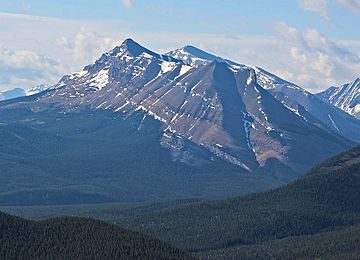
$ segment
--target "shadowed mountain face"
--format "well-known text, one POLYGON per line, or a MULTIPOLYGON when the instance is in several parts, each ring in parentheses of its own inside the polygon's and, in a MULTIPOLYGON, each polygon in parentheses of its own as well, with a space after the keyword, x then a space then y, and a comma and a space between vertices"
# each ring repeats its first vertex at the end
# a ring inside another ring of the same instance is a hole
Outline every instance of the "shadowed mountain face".
POLYGON ((45 135, 43 141, 63 148, 43 150, 32 159, 8 157, 8 151, 4 148, 7 176, 21 176, 21 180, 30 182, 13 186, 14 179, 7 179, 2 189, 4 201, 16 202, 16 198, 37 198, 29 204, 54 196, 58 198, 69 192, 64 186, 79 195, 80 201, 114 201, 164 199, 184 197, 222 196, 258 190, 279 185, 292 179, 305 171, 318 162, 353 145, 350 141, 328 127, 305 109, 294 110, 276 98, 259 84, 257 70, 219 58, 207 60, 212 54, 202 54, 200 49, 186 47, 201 58, 192 55, 187 57, 201 62, 195 64, 183 61, 184 56, 172 54, 163 55, 152 52, 129 39, 80 71, 64 76, 57 84, 38 94, 0 103, 0 118, 5 136, 10 135, 18 142, 25 142, 29 152, 37 144, 25 136, 16 134, 13 129, 25 129, 36 136, 45 135), (46 191, 35 176, 46 176, 46 191), (166 191, 160 191, 162 181, 168 184, 166 191), (23 165, 20 169, 10 168, 13 163, 18 166, 23 165), (269 167, 278 170, 269 171, 269 167), (133 152, 124 153, 128 149, 133 152))
MULTIPOLYGON (((360 145, 344 153, 330 159, 314 168, 302 177, 292 183, 277 189, 241 197, 222 200, 194 202, 162 209, 145 212, 136 217, 133 216, 127 220, 128 225, 144 232, 151 234, 180 247, 196 251, 216 249, 234 251, 235 255, 241 256, 241 252, 255 256, 257 251, 267 254, 261 249, 262 245, 269 250, 273 246, 281 251, 286 247, 288 251, 282 252, 273 251, 274 255, 289 254, 286 258, 291 259, 298 249, 295 243, 302 243, 314 257, 328 254, 328 250, 332 250, 333 245, 341 242, 345 249, 338 248, 334 254, 359 254, 358 244, 360 239, 355 230, 359 230, 360 218, 360 145), (314 241, 319 240, 317 244, 310 245, 307 240, 314 241), (284 246, 287 237, 290 246, 284 246), (353 229, 347 238, 348 228, 353 229), (342 230, 344 234, 339 233, 337 238, 335 233, 342 230), (252 246, 257 247, 255 251, 251 251, 252 246), (314 235, 321 236, 317 239, 314 235)), ((113 210, 113 217, 120 222, 124 221, 113 210)), ((307 254, 305 249, 301 254, 307 254)))

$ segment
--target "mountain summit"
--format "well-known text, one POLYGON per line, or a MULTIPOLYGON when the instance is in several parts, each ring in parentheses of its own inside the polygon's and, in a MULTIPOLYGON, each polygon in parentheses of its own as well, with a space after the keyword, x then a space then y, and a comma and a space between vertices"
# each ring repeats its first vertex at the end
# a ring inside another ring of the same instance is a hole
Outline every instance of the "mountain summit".
POLYGON ((123 56, 125 54, 129 55, 133 57, 137 57, 141 55, 149 55, 159 59, 171 62, 179 62, 179 60, 175 59, 171 56, 158 54, 142 46, 130 38, 127 38, 121 45, 116 47, 108 53, 110 56, 117 57, 123 56))

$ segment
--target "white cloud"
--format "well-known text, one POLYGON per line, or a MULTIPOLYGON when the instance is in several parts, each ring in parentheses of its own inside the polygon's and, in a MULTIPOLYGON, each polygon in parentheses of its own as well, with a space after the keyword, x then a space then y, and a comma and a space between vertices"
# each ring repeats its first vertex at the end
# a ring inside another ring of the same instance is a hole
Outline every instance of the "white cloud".
POLYGON ((290 50, 290 54, 293 60, 305 66, 306 66, 308 60, 306 55, 300 51, 297 47, 292 47, 290 50))
POLYGON ((302 86, 314 91, 320 90, 330 85, 336 85, 350 81, 355 78, 360 76, 360 59, 359 55, 350 51, 344 46, 327 38, 315 29, 309 29, 303 32, 295 28, 289 26, 285 23, 279 23, 278 28, 282 41, 279 41, 279 46, 283 51, 279 53, 279 60, 289 59, 288 63, 284 72, 288 77, 287 79, 294 81, 302 86))
POLYGON ((33 21, 48 22, 61 21, 55 18, 43 16, 37 16, 26 14, 8 13, 4 12, 0 12, 0 19, 11 19, 24 20, 33 21))
POLYGON ((298 0, 298 5, 299 3, 300 7, 307 11, 309 11, 317 13, 321 15, 321 17, 325 19, 326 20, 330 20, 328 12, 327 0, 298 0))
POLYGON ((125 8, 131 9, 133 7, 134 1, 132 0, 121 0, 122 4, 125 8))
POLYGON ((17 53, 26 50, 40 57, 47 57, 55 63, 61 64, 61 69, 53 70, 49 64, 40 69, 36 63, 28 64, 28 70, 16 68, 16 61, 9 65, 6 74, 0 66, 0 90, 16 86, 30 87, 35 83, 55 83, 58 77, 68 73, 80 70, 85 66, 91 63, 103 53, 120 44, 123 39, 130 37, 147 47, 155 51, 164 52, 190 44, 241 63, 262 67, 300 85, 311 91, 323 89, 331 85, 352 81, 355 77, 359 77, 359 67, 360 41, 356 40, 342 41, 343 45, 333 42, 316 30, 311 29, 302 31, 284 24, 278 24, 278 35, 269 36, 243 35, 239 37, 217 34, 195 33, 163 32, 150 31, 142 32, 131 27, 128 22, 120 21, 65 20, 48 17, 42 17, 27 15, 0 13, 0 41, 3 47, 17 53), (31 67, 35 68, 36 73, 30 73, 31 67))
MULTIPOLYGON (((329 0, 298 0, 298 3, 301 8, 307 11, 318 13, 321 17, 328 21, 330 20, 330 18, 328 10, 328 6, 331 1, 329 0)), ((360 14, 360 0, 335 0, 335 4, 336 3, 342 6, 350 11, 355 13, 360 14)))
POLYGON ((0 64, 0 91, 19 86, 26 88, 31 87, 35 84, 44 83, 53 84, 63 75, 71 72, 80 70, 86 65, 93 62, 103 52, 109 50, 119 43, 112 38, 95 33, 94 31, 106 31, 106 35, 114 35, 119 36, 118 40, 125 38, 121 33, 114 31, 114 27, 119 28, 126 28, 125 23, 118 21, 107 22, 80 20, 65 20, 49 17, 27 15, 23 14, 3 13, 0 12, 0 50, 2 53, 0 64), (27 65, 20 68, 16 65, 21 62, 27 65), (7 53, 14 52, 5 58, 5 48, 7 53))
POLYGON ((120 39, 116 39, 111 37, 107 37, 103 36, 96 32, 81 28, 79 32, 72 38, 63 36, 57 39, 57 44, 64 47, 64 54, 62 55, 67 55, 69 60, 72 60, 73 64, 71 67, 73 69, 87 65, 94 62, 102 53, 108 51, 120 43, 120 39))
POLYGON ((78 70, 86 65, 94 62, 103 53, 110 50, 115 46, 119 44, 119 40, 109 37, 105 37, 95 32, 83 28, 73 37, 67 37, 63 36, 56 39, 57 44, 60 46, 62 58, 64 62, 60 62, 43 54, 28 50, 10 50, 4 48, 0 49, 0 90, 4 90, 9 88, 18 87, 28 88, 42 83, 51 84, 55 84, 61 76, 70 72, 78 70))
POLYGON ((54 60, 44 55, 40 55, 36 53, 26 50, 14 51, 4 48, 0 48, 0 90, 16 87, 25 87, 34 86, 43 83, 55 83, 63 74, 68 69, 54 60))
POLYGON ((355 13, 356 13, 360 14, 360 0, 337 0, 338 3, 342 5, 342 6, 355 13))

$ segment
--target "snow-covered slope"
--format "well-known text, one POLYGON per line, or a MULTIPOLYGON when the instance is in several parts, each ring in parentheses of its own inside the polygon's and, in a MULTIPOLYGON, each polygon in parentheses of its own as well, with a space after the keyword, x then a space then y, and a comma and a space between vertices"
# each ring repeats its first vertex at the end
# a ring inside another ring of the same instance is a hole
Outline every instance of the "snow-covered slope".
MULTIPOLYGON (((295 110, 282 103, 260 85, 256 69, 225 60, 192 47, 185 47, 181 53, 177 51, 163 55, 150 51, 128 38, 119 46, 104 54, 93 64, 86 66, 83 71, 66 75, 55 85, 41 95, 25 104, 35 113, 57 109, 65 113, 80 112, 84 109, 107 110, 127 116, 141 111, 145 117, 152 117, 162 124, 162 135, 161 144, 174 152, 187 140, 196 146, 202 147, 219 157, 251 172, 266 164, 268 159, 274 158, 298 172, 303 172, 321 160, 348 147, 350 143, 335 132, 323 127, 313 118, 303 116, 301 109, 295 110)), ((17 106, 11 103, 11 107, 17 106)))
POLYGON ((331 87, 321 93, 317 94, 318 97, 327 102, 356 117, 360 119, 360 78, 358 78, 351 83, 345 84, 339 87, 331 87))
POLYGON ((234 62, 215 55, 211 54, 191 45, 187 45, 187 46, 168 52, 167 55, 171 56, 177 59, 182 61, 187 64, 195 67, 206 64, 210 61, 226 62, 230 65, 237 67, 241 67, 245 68, 246 66, 238 64, 234 62))
POLYGON ((37 94, 40 92, 47 90, 49 87, 49 86, 45 84, 40 84, 42 85, 38 85, 34 87, 32 87, 30 88, 25 91, 26 96, 29 96, 37 94))

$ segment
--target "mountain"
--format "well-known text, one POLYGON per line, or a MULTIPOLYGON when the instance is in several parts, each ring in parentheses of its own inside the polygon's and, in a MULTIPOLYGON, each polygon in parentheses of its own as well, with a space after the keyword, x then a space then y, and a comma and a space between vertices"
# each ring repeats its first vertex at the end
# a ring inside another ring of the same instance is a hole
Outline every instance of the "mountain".
POLYGON ((28 96, 34 95, 39 93, 40 92, 47 90, 50 86, 49 86, 45 84, 41 84, 30 88, 25 91, 25 95, 28 96))
POLYGON ((185 139, 210 151, 220 157, 249 171, 254 171, 259 165, 264 166, 269 158, 275 158, 297 172, 303 172, 321 159, 349 147, 349 143, 335 133, 321 128, 315 124, 306 120, 289 109, 258 85, 253 69, 232 65, 216 60, 197 67, 187 65, 175 58, 165 55, 157 54, 128 39, 122 45, 103 55, 93 64, 85 67, 83 71, 65 76, 54 86, 37 100, 36 105, 46 109, 49 104, 66 112, 87 108, 101 110, 107 110, 128 115, 140 110, 163 124, 163 133, 162 144, 174 150, 172 143, 185 139))
POLYGON ((256 69, 217 59, 201 64, 187 64, 178 58, 153 52, 132 40, 128 39, 79 72, 66 75, 55 85, 36 95, 0 102, 1 139, 2 167, 7 181, 0 183, 0 203, 4 205, 15 204, 19 205, 141 201, 231 196, 276 187, 292 180, 323 159, 349 148, 353 143, 310 116, 306 117, 289 108, 258 84, 256 69))
MULTIPOLYGON (((168 55, 171 55, 193 66, 197 66, 214 61, 225 62, 234 67, 246 68, 254 71, 256 76, 256 83, 269 92, 279 101, 290 110, 308 122, 312 122, 327 131, 328 130, 338 133, 348 139, 356 142, 360 142, 360 121, 353 118, 343 111, 334 107, 326 102, 318 99, 316 95, 305 90, 293 83, 287 81, 261 68, 255 67, 251 67, 236 63, 227 59, 222 58, 203 51, 193 46, 185 46, 185 47, 169 52, 168 55)), ((352 93, 356 93, 355 89, 352 93)))
POLYGON ((42 84, 25 90, 21 88, 16 88, 2 92, 0 92, 0 101, 5 100, 12 99, 25 96, 30 96, 38 93, 48 89, 49 87, 49 86, 45 84, 42 84))
POLYGON ((331 87, 317 94, 318 97, 323 100, 358 118, 360 120, 360 78, 358 78, 351 83, 345 84, 339 87, 331 87))
POLYGON ((193 259, 179 250, 171 247, 165 243, 147 236, 96 220, 86 218, 64 217, 35 222, 8 215, 0 212, 0 258, 3 259, 193 259))
POLYGON ((25 94, 24 90, 21 88, 16 88, 2 92, 0 92, 0 101, 3 100, 11 99, 24 96, 25 94))

